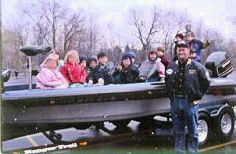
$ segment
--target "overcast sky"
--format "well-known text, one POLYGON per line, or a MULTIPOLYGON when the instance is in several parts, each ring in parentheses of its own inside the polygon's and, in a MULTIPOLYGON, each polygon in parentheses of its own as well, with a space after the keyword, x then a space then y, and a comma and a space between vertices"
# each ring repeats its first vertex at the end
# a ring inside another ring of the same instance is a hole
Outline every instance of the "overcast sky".
MULTIPOLYGON (((190 16, 196 20, 203 20, 204 24, 210 27, 216 28, 224 33, 226 37, 230 37, 234 38, 236 34, 236 25, 232 24, 231 20, 233 17, 236 22, 236 0, 60 0, 57 2, 63 3, 67 5, 72 9, 77 10, 82 8, 91 15, 96 15, 99 23, 112 23, 114 27, 118 29, 125 28, 124 24, 127 19, 128 11, 130 8, 134 8, 138 7, 150 9, 155 5, 158 7, 163 9, 168 8, 174 9, 177 11, 186 11, 190 16)), ((16 9, 16 4, 19 3, 19 0, 2 0, 2 10, 2 19, 3 25, 7 25, 15 20, 14 18, 18 11, 16 9)), ((28 0, 20 0, 20 1, 32 3, 36 0, 26 1, 28 0)))

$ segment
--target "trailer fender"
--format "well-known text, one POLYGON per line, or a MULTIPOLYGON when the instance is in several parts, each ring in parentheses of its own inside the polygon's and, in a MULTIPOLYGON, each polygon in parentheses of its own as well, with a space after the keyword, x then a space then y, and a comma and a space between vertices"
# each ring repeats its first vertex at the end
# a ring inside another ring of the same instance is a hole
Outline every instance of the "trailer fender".
POLYGON ((200 108, 202 109, 199 109, 198 113, 200 116, 200 113, 204 113, 208 115, 210 117, 211 117, 211 113, 206 109, 204 108, 200 108))
MULTIPOLYGON (((213 114, 210 114, 211 117, 216 117, 220 115, 218 114, 220 114, 222 110, 228 109, 228 108, 232 110, 232 106, 231 106, 227 103, 226 103, 218 109, 217 113, 213 114)), ((235 119, 235 116, 234 117, 235 119)))

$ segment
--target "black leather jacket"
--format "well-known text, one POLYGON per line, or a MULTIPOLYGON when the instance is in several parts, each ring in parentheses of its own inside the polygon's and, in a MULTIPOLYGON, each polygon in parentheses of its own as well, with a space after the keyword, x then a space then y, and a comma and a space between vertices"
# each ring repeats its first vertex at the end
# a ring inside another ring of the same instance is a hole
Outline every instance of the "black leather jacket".
POLYGON ((122 84, 133 83, 137 82, 138 77, 139 75, 139 71, 137 67, 133 64, 132 65, 125 69, 126 70, 120 71, 117 69, 114 71, 113 75, 114 79, 114 83, 117 84, 122 84))
MULTIPOLYGON (((187 99, 188 101, 192 101, 201 100, 202 97, 209 87, 210 83, 209 78, 209 74, 205 67, 201 64, 193 60, 191 60, 189 59, 185 67, 185 72, 184 76, 185 82, 185 87, 187 95, 187 99)), ((170 99, 173 100, 175 96, 176 92, 176 87, 175 89, 177 82, 176 84, 175 78, 176 74, 179 70, 178 65, 179 61, 174 61, 176 62, 172 62, 167 68, 166 72, 166 76, 165 80, 167 89, 167 93, 170 99)))
POLYGON ((97 65, 93 71, 93 73, 91 75, 91 79, 93 79, 93 83, 97 83, 99 78, 105 79, 104 80, 104 85, 110 84, 114 82, 113 76, 112 76, 109 68, 108 67, 101 64, 97 65))

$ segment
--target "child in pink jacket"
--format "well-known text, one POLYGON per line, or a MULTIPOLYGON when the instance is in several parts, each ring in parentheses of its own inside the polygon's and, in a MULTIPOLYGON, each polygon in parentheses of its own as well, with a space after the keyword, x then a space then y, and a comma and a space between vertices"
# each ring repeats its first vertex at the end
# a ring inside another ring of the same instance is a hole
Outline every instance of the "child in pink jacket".
POLYGON ((50 54, 50 56, 49 54, 41 65, 40 64, 41 70, 39 74, 38 74, 36 78, 36 82, 37 88, 42 89, 46 89, 63 88, 67 88, 69 85, 60 72, 57 71, 58 61, 59 58, 58 55, 54 54, 50 54))

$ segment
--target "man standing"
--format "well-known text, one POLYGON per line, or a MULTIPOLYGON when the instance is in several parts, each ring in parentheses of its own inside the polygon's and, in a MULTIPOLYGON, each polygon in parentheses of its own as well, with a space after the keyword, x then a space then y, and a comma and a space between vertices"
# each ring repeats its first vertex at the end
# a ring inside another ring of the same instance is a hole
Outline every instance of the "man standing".
POLYGON ((180 43, 177 47, 177 60, 169 65, 166 71, 166 79, 165 77, 166 82, 167 92, 171 101, 171 112, 174 131, 175 137, 175 150, 179 152, 185 152, 185 138, 184 129, 187 125, 189 134, 188 149, 190 153, 198 153, 198 134, 197 130, 198 124, 198 109, 199 107, 198 102, 202 97, 207 90, 210 84, 209 78, 209 74, 204 66, 197 62, 189 58, 190 52, 190 46, 186 43, 180 43))

